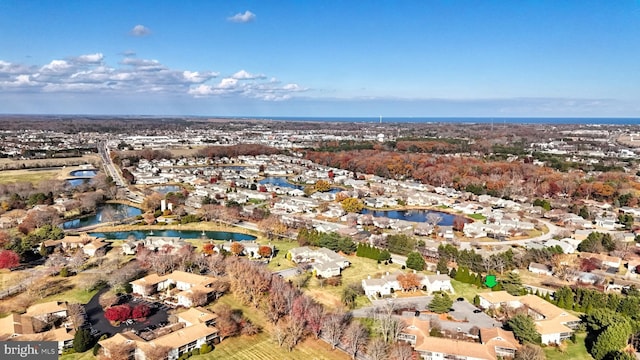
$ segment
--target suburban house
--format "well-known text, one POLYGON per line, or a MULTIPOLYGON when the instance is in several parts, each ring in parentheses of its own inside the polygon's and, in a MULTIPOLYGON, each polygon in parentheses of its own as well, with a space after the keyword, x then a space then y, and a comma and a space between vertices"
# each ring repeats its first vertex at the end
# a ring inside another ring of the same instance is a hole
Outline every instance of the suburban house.
MULTIPOLYGON (((254 241, 241 241, 243 248, 242 254, 249 257, 256 259, 260 259, 262 257, 259 253, 259 248, 265 246, 271 248, 271 254, 274 254, 275 249, 273 245, 261 245, 254 241)), ((229 241, 214 247, 214 251, 218 252, 222 249, 228 252, 231 252, 233 241, 229 241)))
POLYGON ((24 314, 17 314, 13 313, 6 317, 0 319, 0 341, 54 341, 58 343, 58 350, 61 354, 64 348, 72 347, 75 331, 71 326, 64 326, 45 331, 38 331, 38 323, 53 322, 58 319, 66 319, 68 315, 67 310, 67 304, 64 302, 53 301, 30 306, 24 314))
POLYGON ((200 347, 204 344, 214 344, 219 343, 219 332, 215 326, 216 315, 200 307, 190 309, 177 315, 178 322, 156 330, 142 337, 132 332, 119 333, 110 338, 99 341, 106 356, 110 356, 111 352, 128 346, 130 353, 129 357, 138 360, 155 360, 158 356, 153 354, 155 348, 169 349, 166 360, 176 360, 183 354, 200 347))
POLYGON ((189 243, 185 242, 181 237, 159 236, 154 236, 150 235, 141 240, 127 241, 121 247, 124 254, 131 255, 135 254, 137 252, 138 246, 142 246, 152 251, 165 250, 176 251, 189 243))
POLYGON ((101 239, 85 234, 79 235, 67 235, 63 238, 59 240, 46 240, 43 245, 48 248, 55 248, 57 247, 65 251, 76 249, 81 249, 85 255, 94 257, 99 250, 105 250, 108 244, 104 242, 101 239))
MULTIPOLYGON (((369 275, 367 279, 362 279, 362 287, 366 296, 386 296, 396 291, 402 291, 403 289, 398 279, 398 276, 404 274, 401 270, 391 274, 388 272, 379 279, 372 279, 369 275)), ((438 291, 443 291, 453 293, 454 291, 449 276, 444 274, 428 275, 416 274, 420 281, 420 287, 431 293, 438 291)))
POLYGON ((340 275, 341 271, 350 265, 350 262, 344 257, 331 250, 324 248, 318 248, 314 249, 305 246, 291 249, 287 255, 294 263, 309 263, 316 275, 320 277, 327 278, 340 275))
POLYGON ((618 257, 601 254, 597 253, 581 252, 578 257, 587 259, 590 258, 594 258, 600 261, 603 267, 619 269, 622 264, 622 259, 618 257))
POLYGON ((512 332, 498 328, 480 329, 480 343, 474 342, 429 336, 429 321, 421 320, 414 318, 403 319, 406 326, 397 339, 408 342, 420 356, 422 359, 429 360, 454 359, 459 360, 495 360, 505 358, 512 358, 519 347, 519 343, 515 338, 512 332))
POLYGON ((553 273, 549 266, 542 264, 533 262, 529 264, 528 270, 533 273, 543 275, 553 276, 553 273))
POLYGON ((130 283, 132 286, 132 292, 142 296, 149 297, 160 292, 166 298, 173 298, 176 300, 169 302, 173 305, 188 307, 192 306, 194 293, 206 294, 208 299, 214 291, 210 286, 216 280, 212 277, 194 274, 181 271, 176 271, 162 276, 155 274, 151 274, 140 279, 135 280, 130 283))
POLYGON ((478 294, 480 301, 480 306, 487 308, 495 308, 504 307, 519 308, 524 306, 527 310, 529 316, 533 318, 537 330, 541 337, 543 344, 558 344, 563 340, 567 339, 574 333, 574 329, 581 323, 579 318, 535 295, 513 296, 504 291, 491 292, 478 294))

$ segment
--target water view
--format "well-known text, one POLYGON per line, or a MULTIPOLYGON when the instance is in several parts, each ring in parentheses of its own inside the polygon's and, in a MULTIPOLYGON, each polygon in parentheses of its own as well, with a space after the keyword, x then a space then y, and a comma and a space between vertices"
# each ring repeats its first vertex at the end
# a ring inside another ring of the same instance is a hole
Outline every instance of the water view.
POLYGON ((80 177, 93 177, 97 175, 97 170, 76 170, 76 171, 69 172, 71 176, 80 177))
POLYGON ((84 178, 81 178, 77 179, 69 179, 65 181, 72 187, 76 187, 89 182, 91 180, 89 179, 84 178))
POLYGON ((180 237, 184 239, 201 239, 224 240, 244 241, 249 240, 255 240, 257 237, 250 235, 241 233, 220 231, 206 231, 180 230, 137 230, 133 231, 101 232, 89 233, 93 236, 110 240, 122 240, 132 238, 139 240, 149 236, 180 237))
POLYGON ((96 214, 77 219, 71 220, 63 223, 63 229, 72 229, 95 225, 104 222, 114 221, 130 217, 138 216, 142 214, 142 210, 131 206, 120 204, 107 204, 99 208, 98 207, 96 214))
POLYGON ((450 214, 448 213, 430 210, 394 210, 388 211, 363 209, 362 214, 371 214, 375 217, 386 217, 392 219, 402 220, 416 222, 427 222, 427 214, 434 213, 438 215, 443 219, 437 224, 443 226, 452 226, 455 215, 450 214))

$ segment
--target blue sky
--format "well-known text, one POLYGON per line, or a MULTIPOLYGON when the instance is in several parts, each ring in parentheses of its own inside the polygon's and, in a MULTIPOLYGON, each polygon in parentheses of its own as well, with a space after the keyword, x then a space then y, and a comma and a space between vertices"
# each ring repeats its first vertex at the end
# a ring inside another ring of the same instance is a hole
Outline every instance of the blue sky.
POLYGON ((4 0, 0 2, 0 113, 126 114, 240 116, 443 116, 638 117, 640 113, 640 0, 513 1, 265 1, 190 1, 4 0))

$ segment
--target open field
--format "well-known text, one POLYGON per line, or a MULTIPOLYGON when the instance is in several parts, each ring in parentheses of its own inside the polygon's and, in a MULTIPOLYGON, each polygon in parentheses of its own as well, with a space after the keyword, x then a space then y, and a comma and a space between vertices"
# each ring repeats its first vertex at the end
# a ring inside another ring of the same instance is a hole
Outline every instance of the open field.
MULTIPOLYGON (((13 167, 15 166, 19 168, 21 163, 27 163, 38 164, 43 169, 34 168, 30 169, 4 170, 0 170, 0 185, 1 184, 20 182, 27 182, 36 183, 49 180, 63 180, 71 176, 68 174, 72 171, 81 169, 76 165, 68 165, 69 159, 24 160, 19 161, 4 159, 0 159, 0 169, 4 167, 13 167)), ((83 164, 90 163, 95 164, 99 163, 98 157, 93 155, 88 155, 80 158, 74 158, 74 164, 83 164)))
POLYGON ((63 355, 58 358, 61 360, 92 360, 97 358, 92 354, 92 350, 89 350, 83 353, 77 353, 65 355, 63 355))
POLYGON ((38 183, 42 181, 46 181, 50 180, 57 179, 59 174, 59 170, 43 170, 39 171, 29 170, 4 170, 0 172, 0 184, 4 184, 20 182, 30 182, 34 184, 38 183))
POLYGON ((67 166, 68 167, 87 163, 98 164, 100 161, 98 155, 90 154, 92 155, 84 155, 80 157, 64 158, 38 159, 17 160, 5 158, 0 158, 0 169, 5 169, 9 170, 11 169, 34 168, 59 167, 67 166))
POLYGON ((473 303, 473 299, 475 295, 481 292, 486 292, 491 290, 487 289, 480 289, 472 284, 465 283, 452 279, 451 282, 455 292, 455 297, 462 297, 469 301, 469 302, 473 303))

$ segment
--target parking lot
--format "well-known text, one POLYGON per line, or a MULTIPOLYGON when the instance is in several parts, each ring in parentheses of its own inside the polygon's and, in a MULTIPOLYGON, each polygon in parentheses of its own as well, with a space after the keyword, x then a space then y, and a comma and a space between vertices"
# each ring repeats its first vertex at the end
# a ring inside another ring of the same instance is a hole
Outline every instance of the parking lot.
POLYGON ((139 332, 153 326, 155 328, 168 323, 168 315, 167 311, 171 309, 166 305, 134 297, 127 297, 123 303, 127 303, 133 306, 140 304, 146 304, 151 310, 151 315, 142 322, 134 321, 128 324, 124 322, 115 327, 105 318, 103 310, 98 301, 100 295, 108 289, 104 289, 99 292, 85 305, 85 309, 87 316, 87 323, 86 328, 90 329, 93 336, 98 337, 105 333, 111 336, 117 333, 122 332, 127 329, 131 329, 139 332))

